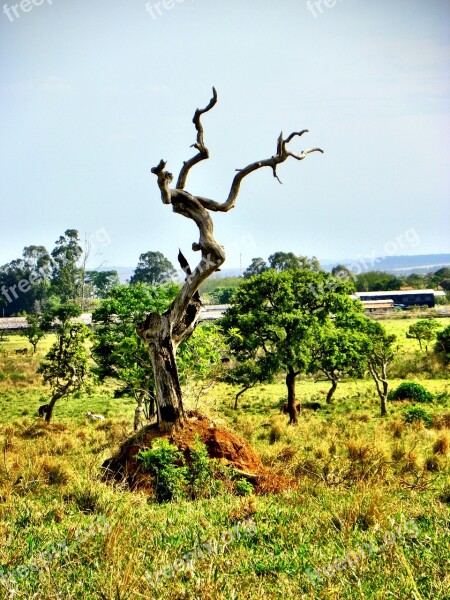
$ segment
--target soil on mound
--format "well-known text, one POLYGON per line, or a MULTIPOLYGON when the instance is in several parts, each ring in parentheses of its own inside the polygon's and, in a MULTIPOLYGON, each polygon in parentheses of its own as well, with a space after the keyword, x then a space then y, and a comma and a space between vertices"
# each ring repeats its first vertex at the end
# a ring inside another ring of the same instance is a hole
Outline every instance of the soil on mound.
POLYGON ((193 445, 197 436, 207 449, 209 457, 219 459, 227 466, 232 467, 254 484, 256 493, 265 493, 278 492, 291 487, 293 482, 265 469, 258 455, 245 440, 230 432, 215 426, 214 422, 197 412, 191 411, 187 416, 184 427, 168 433, 160 432, 155 424, 145 427, 121 446, 117 455, 105 461, 102 466, 104 479, 128 484, 131 490, 152 491, 152 477, 143 470, 142 463, 136 457, 140 450, 151 448, 154 441, 160 438, 164 438, 183 452, 185 458, 189 463, 190 455, 190 449, 193 445))

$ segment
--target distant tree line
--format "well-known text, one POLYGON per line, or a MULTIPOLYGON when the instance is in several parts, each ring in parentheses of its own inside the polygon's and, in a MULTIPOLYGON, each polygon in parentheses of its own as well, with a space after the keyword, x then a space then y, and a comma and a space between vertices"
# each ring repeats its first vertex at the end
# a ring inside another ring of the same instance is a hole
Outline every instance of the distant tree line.
MULTIPOLYGON (((88 241, 82 245, 78 230, 68 228, 55 243, 55 247, 49 252, 43 245, 31 245, 24 248, 22 257, 0 266, 0 316, 29 315, 37 315, 45 313, 62 304, 70 303, 78 305, 82 311, 91 310, 97 305, 99 300, 108 298, 112 290, 120 284, 117 271, 100 268, 93 270, 88 269, 91 248, 88 241)), ((176 272, 172 264, 162 253, 149 251, 140 255, 138 264, 130 280, 130 284, 144 283, 155 285, 171 281, 176 272)))
MULTIPOLYGON (((450 291, 450 267, 445 267, 433 272, 422 274, 413 273, 409 275, 397 275, 381 271, 367 271, 356 274, 344 265, 338 264, 332 268, 331 273, 343 280, 353 281, 356 291, 361 292, 372 291, 399 290, 403 288, 422 289, 435 289, 439 287, 446 291, 450 291)), ((316 257, 309 258, 304 256, 297 256, 291 252, 277 252, 268 257, 267 261, 260 257, 254 258, 243 274, 244 280, 274 268, 277 272, 307 268, 317 271, 321 270, 320 263, 316 257)))

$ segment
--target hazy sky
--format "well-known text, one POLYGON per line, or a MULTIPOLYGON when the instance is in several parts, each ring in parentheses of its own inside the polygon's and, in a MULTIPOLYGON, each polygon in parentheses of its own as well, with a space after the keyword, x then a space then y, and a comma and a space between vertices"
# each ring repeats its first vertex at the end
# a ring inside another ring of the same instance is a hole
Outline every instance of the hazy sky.
POLYGON ((140 253, 159 249, 175 263, 179 245, 194 262, 189 247, 199 238, 195 225, 162 204, 152 169, 162 157, 168 161, 168 169, 177 174, 184 159, 192 155, 195 132, 191 121, 195 108, 209 102, 212 84, 218 88, 219 104, 204 118, 205 138, 212 157, 192 170, 186 189, 218 200, 226 198, 235 169, 275 153, 277 134, 307 128, 311 132, 293 143, 294 150, 321 145, 326 154, 313 154, 300 163, 290 160, 279 167, 280 185, 266 169, 245 179, 236 208, 226 215, 214 215, 217 239, 228 252, 227 267, 239 266, 240 254, 245 268, 252 258, 281 250, 336 259, 371 254, 424 254, 450 251, 449 223, 450 159, 449 131, 450 4, 449 0, 317 0, 308 5, 306 0, 166 0, 162 3, 130 0, 35 0, 37 7, 26 0, 14 10, 15 1, 8 0, 0 13, 1 87, 1 230, 0 265, 21 255, 24 245, 42 244, 50 248, 67 227, 92 237, 97 253, 90 266, 105 260, 110 265, 136 265, 140 253))

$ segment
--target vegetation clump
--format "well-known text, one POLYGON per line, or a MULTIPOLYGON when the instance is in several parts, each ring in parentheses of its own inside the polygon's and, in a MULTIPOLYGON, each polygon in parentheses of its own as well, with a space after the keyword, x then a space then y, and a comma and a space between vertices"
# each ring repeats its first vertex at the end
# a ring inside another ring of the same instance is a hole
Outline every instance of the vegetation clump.
POLYGON ((138 460, 142 462, 145 470, 153 477, 153 482, 155 498, 160 503, 185 499, 196 499, 216 496, 227 489, 234 492, 238 496, 246 496, 252 494, 254 490, 253 485, 243 477, 239 477, 239 472, 229 467, 224 467, 216 460, 209 458, 207 447, 197 435, 189 453, 187 460, 182 451, 163 437, 156 440, 151 449, 140 451, 137 456, 138 460))
POLYGON ((404 417, 404 422, 408 424, 418 423, 422 422, 427 427, 431 427, 433 423, 433 420, 431 416, 427 411, 420 407, 411 407, 405 412, 404 417))
POLYGON ((391 391, 389 395, 389 400, 413 400, 419 402, 431 402, 433 399, 433 395, 424 388, 421 384, 410 382, 402 382, 396 389, 391 391))

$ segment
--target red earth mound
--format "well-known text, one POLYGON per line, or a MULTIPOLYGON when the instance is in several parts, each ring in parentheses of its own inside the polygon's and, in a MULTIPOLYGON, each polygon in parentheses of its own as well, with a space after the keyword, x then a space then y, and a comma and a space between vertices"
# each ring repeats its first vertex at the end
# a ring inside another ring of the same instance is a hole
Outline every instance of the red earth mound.
POLYGON ((124 443, 116 456, 106 460, 103 464, 104 479, 127 484, 131 489, 152 492, 152 477, 143 470, 141 462, 137 460, 136 455, 142 450, 151 448, 153 442, 157 439, 163 438, 183 452, 185 459, 189 462, 190 454, 190 449, 193 445, 197 436, 206 447, 210 458, 220 459, 223 464, 232 467, 254 484, 256 493, 269 493, 278 492, 293 487, 293 482, 267 470, 263 466, 259 457, 246 440, 241 439, 235 434, 219 428, 208 418, 196 412, 192 411, 185 422, 184 427, 168 433, 161 432, 155 424, 146 427, 124 443))

